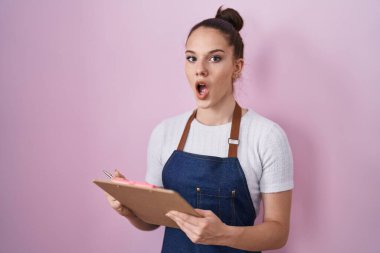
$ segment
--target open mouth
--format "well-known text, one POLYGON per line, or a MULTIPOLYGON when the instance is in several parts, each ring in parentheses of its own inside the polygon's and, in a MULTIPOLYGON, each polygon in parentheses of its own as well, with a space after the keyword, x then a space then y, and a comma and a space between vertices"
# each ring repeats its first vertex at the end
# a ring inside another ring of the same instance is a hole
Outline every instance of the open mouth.
POLYGON ((208 90, 207 85, 203 83, 197 83, 197 86, 196 87, 199 94, 201 95, 205 94, 208 90))
POLYGON ((196 94, 197 98, 202 100, 207 98, 209 92, 209 88, 207 84, 203 81, 200 80, 196 82, 196 94))

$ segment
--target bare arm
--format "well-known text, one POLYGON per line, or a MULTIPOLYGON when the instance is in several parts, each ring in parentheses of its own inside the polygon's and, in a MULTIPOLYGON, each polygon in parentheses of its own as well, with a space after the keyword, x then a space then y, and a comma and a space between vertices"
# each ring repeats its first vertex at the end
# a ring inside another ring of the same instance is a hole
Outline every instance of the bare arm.
POLYGON ((283 247, 286 244, 289 232, 290 214, 292 190, 282 192, 263 194, 264 210, 264 221, 260 225, 243 227, 233 226, 229 226, 223 223, 212 211, 208 210, 196 209, 204 218, 201 218, 174 211, 167 212, 167 216, 174 220, 178 225, 187 235, 191 241, 198 244, 213 245, 221 245, 251 251, 258 251, 276 249, 283 247))
POLYGON ((285 246, 288 238, 290 223, 290 214, 291 208, 292 190, 275 193, 266 193, 262 195, 264 206, 264 214, 263 223, 253 226, 245 227, 227 226, 226 232, 225 245, 235 248, 253 251, 260 250, 269 250, 281 248, 285 246))

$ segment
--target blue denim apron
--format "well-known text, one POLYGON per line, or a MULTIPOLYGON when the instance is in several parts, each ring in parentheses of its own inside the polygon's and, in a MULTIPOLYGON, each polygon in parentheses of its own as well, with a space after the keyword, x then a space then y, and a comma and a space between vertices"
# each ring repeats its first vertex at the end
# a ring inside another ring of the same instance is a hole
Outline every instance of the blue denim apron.
MULTIPOLYGON (((164 188, 171 189, 176 191, 195 208, 198 208, 213 211, 225 224, 233 226, 252 226, 256 217, 255 211, 244 173, 237 157, 237 151, 241 114, 241 107, 236 103, 233 115, 230 138, 227 140, 229 144, 229 155, 225 158, 195 154, 183 151, 190 128, 191 123, 196 115, 196 109, 188 120, 177 149, 172 154, 163 168, 162 177, 164 188)), ((163 244, 162 253, 179 253, 183 252, 190 253, 200 252, 205 253, 224 252, 228 253, 249 252, 224 246, 202 245, 193 243, 181 229, 166 227, 163 244)))

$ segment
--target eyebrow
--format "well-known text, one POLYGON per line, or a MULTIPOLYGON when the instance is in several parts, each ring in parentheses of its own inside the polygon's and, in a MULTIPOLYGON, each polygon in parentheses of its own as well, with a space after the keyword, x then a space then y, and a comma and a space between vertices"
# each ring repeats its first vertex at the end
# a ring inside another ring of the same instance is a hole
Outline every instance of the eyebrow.
MULTIPOLYGON (((225 51, 221 49, 215 49, 208 52, 208 54, 211 54, 217 52, 221 52, 225 53, 225 51)), ((190 50, 186 50, 185 53, 189 53, 196 54, 194 51, 190 50)))

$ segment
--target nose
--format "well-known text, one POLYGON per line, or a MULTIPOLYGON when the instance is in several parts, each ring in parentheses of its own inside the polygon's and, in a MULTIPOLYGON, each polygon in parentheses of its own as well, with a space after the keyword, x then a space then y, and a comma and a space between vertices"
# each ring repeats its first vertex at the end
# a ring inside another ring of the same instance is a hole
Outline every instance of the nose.
POLYGON ((201 61, 200 60, 197 64, 196 69, 196 74, 197 78, 199 76, 206 77, 208 74, 207 68, 206 68, 205 64, 201 61))

